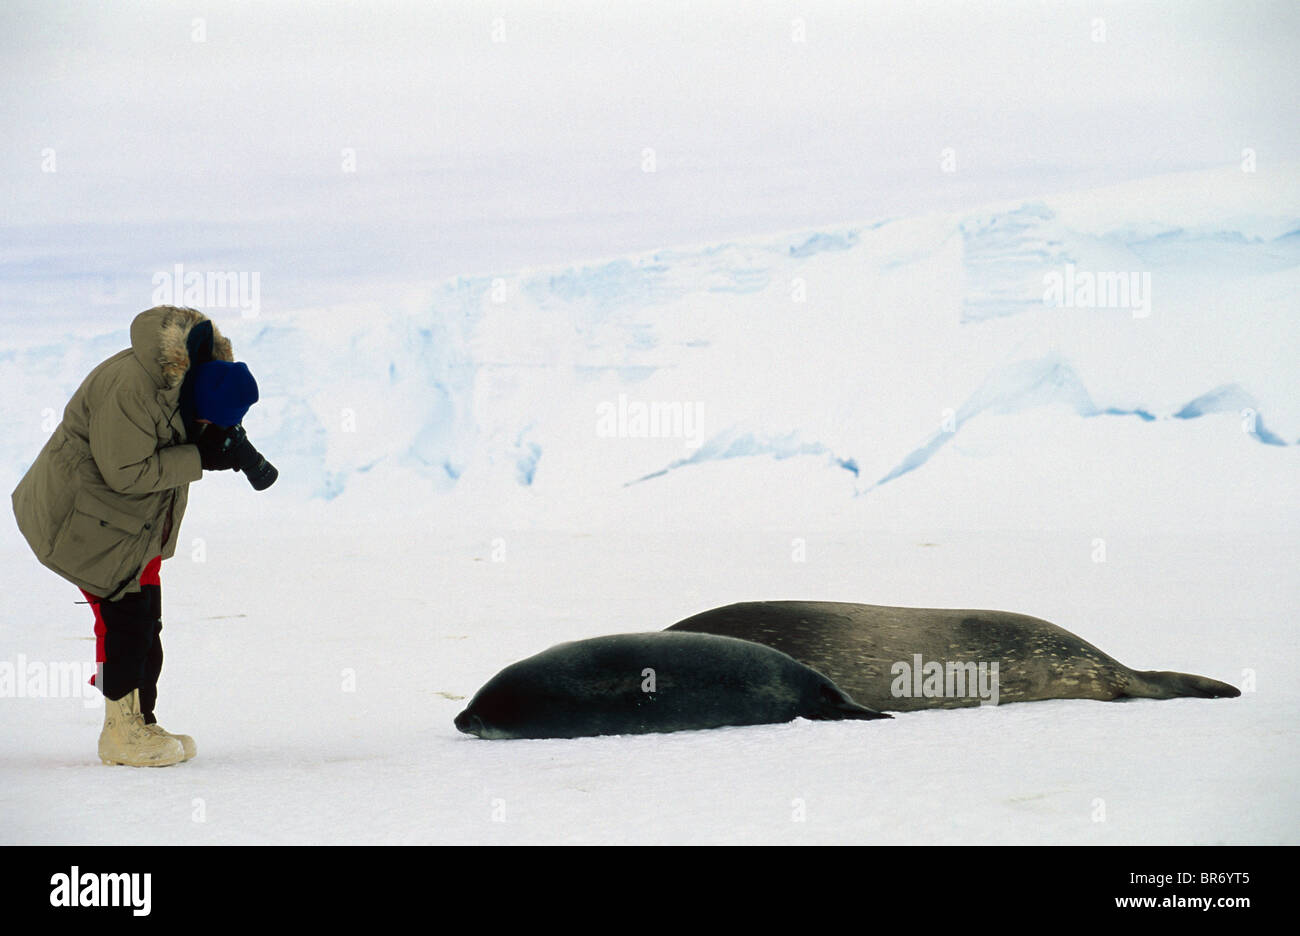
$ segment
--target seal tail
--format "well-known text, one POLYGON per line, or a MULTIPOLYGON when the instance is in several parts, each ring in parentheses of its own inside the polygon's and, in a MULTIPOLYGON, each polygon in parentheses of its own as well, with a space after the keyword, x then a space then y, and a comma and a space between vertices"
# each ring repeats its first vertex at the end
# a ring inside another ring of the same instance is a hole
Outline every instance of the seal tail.
POLYGON ((1229 684, 1210 678, 1192 674, 1166 671, 1135 671, 1133 679, 1123 694, 1123 697, 1165 699, 1183 697, 1208 698, 1231 698, 1240 696, 1240 690, 1229 684))
POLYGON ((817 712, 804 716, 814 720, 839 720, 854 719, 859 720, 892 719, 892 715, 868 708, 853 701, 841 691, 833 690, 829 687, 823 687, 820 703, 817 712))

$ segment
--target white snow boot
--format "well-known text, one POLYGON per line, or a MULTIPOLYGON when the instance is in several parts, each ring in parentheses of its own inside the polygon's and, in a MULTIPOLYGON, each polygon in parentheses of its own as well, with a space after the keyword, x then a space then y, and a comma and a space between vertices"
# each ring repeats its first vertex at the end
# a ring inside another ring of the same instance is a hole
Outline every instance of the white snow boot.
POLYGON ((103 762, 110 765, 119 764, 133 766, 169 766, 185 760, 185 752, 181 741, 164 733, 152 731, 144 722, 139 706, 138 690, 134 690, 117 701, 106 699, 105 720, 98 744, 98 753, 103 762))
POLYGON ((146 727, 150 732, 175 739, 181 743, 184 753, 184 760, 187 761, 195 757, 197 753, 196 744, 191 736, 183 734, 176 734, 166 731, 158 723, 146 725, 146 727))

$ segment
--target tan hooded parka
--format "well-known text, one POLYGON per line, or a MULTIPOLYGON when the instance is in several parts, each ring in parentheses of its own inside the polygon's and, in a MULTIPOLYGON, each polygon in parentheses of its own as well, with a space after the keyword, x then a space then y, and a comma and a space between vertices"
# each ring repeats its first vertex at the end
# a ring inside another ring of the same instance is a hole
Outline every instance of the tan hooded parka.
MULTIPOLYGON (((137 314, 130 327, 131 346, 94 367, 68 403, 61 422, 11 495, 17 523, 40 562, 86 592, 112 600, 139 589, 138 577, 145 563, 155 556, 172 557, 187 501, 188 484, 203 476, 198 448, 189 443, 179 406, 182 383, 190 367, 191 331, 207 318, 194 309, 159 306, 137 314)), ((233 361, 231 345, 212 325, 212 344, 201 351, 218 360, 233 361)))

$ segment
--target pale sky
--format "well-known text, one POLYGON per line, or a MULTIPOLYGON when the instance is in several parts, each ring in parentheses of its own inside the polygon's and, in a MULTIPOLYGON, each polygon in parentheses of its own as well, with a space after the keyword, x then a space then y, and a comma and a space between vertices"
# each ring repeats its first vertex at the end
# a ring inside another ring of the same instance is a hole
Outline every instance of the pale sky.
POLYGON ((1130 3, 1126 4, 761 2, 95 3, 36 1, 0 6, 0 200, 1 315, 79 298, 78 277, 113 285, 177 262, 262 270, 308 295, 328 296, 335 280, 414 282, 931 210, 1236 162, 1248 146, 1264 161, 1295 160, 1300 136, 1297 106, 1300 7, 1292 3, 1130 3), (956 173, 939 171, 945 147, 955 154, 956 173), (646 150, 654 152, 654 173, 642 171, 646 150))

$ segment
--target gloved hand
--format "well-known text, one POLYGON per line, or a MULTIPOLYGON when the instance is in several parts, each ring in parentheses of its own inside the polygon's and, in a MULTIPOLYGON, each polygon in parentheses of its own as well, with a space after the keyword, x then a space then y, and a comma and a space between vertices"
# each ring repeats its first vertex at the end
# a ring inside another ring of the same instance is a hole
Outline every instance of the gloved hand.
POLYGON ((232 451, 230 429, 209 423, 203 425, 194 443, 199 450, 202 468, 206 471, 229 470, 237 467, 232 451))

